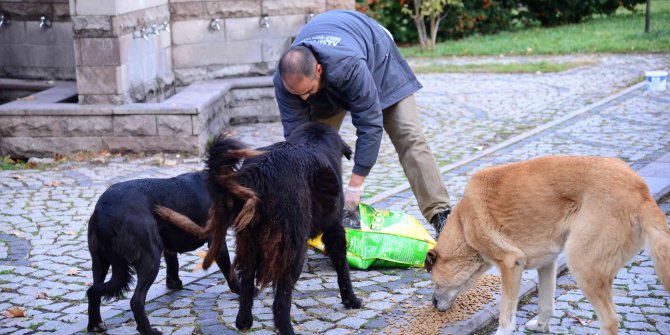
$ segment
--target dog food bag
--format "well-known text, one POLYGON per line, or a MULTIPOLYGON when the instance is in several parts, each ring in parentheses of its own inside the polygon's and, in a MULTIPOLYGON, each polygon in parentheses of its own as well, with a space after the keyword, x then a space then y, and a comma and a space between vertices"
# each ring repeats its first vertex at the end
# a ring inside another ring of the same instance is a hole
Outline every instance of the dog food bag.
MULTIPOLYGON (((347 237, 347 259, 351 268, 366 269, 372 267, 397 267, 401 268, 414 267, 423 267, 424 262, 427 251, 435 247, 436 242, 414 216, 405 213, 380 210, 361 202, 359 206, 360 220, 360 229, 348 228, 352 225, 345 225, 347 237)), ((325 248, 320 235, 314 239, 308 241, 309 245, 323 252, 325 248)))

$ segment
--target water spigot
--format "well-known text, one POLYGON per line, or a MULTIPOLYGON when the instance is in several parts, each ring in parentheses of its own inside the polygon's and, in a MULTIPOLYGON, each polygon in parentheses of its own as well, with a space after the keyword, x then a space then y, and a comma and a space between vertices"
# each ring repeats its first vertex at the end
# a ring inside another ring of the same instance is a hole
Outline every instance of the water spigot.
POLYGON ((160 35, 160 31, 158 25, 156 24, 152 24, 151 29, 152 30, 148 33, 150 34, 159 36, 160 35))
POLYGON ((221 29, 220 19, 214 19, 210 22, 209 29, 212 30, 217 31, 221 29))
POLYGON ((161 24, 160 30, 169 32, 171 31, 170 29, 169 22, 167 21, 163 21, 162 26, 161 24))
POLYGON ((39 25, 40 29, 46 29, 51 27, 52 26, 52 22, 44 15, 40 17, 39 25))
POLYGON ((1 14, 0 15, 0 28, 6 26, 10 25, 11 21, 7 15, 1 14))
POLYGON ((263 15, 265 16, 262 16, 259 22, 259 26, 262 28, 268 29, 270 27, 269 18, 267 15, 263 15))

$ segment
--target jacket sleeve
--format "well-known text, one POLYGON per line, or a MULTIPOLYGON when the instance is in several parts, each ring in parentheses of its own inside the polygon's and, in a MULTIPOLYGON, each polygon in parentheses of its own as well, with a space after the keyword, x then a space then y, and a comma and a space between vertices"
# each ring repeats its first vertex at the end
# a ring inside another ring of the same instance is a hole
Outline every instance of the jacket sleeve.
POLYGON ((347 97, 350 102, 349 108, 351 115, 353 124, 356 128, 357 140, 356 139, 353 173, 363 176, 367 176, 376 162, 379 152, 383 131, 383 117, 377 89, 367 64, 364 60, 359 59, 352 65, 340 84, 342 88, 342 93, 347 97))
POLYGON ((303 101, 298 97, 288 92, 283 85, 278 74, 274 74, 273 81, 275 89, 275 98, 277 102, 283 127, 284 137, 287 138, 292 131, 294 129, 301 124, 309 121, 309 107, 307 103, 303 101))

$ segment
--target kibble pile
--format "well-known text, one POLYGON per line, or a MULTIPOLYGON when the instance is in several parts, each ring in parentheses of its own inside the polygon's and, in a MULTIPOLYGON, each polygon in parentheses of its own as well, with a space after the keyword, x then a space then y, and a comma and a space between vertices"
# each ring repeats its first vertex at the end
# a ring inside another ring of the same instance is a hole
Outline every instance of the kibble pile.
POLYGON ((476 286, 461 294, 455 301, 452 307, 445 312, 441 312, 434 308, 430 299, 423 305, 410 305, 405 306, 405 314, 401 316, 396 320, 391 320, 389 325, 381 331, 381 334, 396 335, 412 334, 433 335, 438 335, 443 327, 461 320, 465 320, 480 310, 485 305, 494 300, 494 294, 500 292, 500 278, 494 275, 486 274, 479 279, 476 286))

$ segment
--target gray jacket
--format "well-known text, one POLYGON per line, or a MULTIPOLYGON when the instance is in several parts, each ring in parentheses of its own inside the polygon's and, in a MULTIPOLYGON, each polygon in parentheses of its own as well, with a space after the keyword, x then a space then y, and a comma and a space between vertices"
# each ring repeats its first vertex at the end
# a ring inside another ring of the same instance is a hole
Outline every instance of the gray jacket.
POLYGON ((280 78, 279 70, 275 71, 274 80, 275 92, 286 137, 296 126, 313 118, 314 111, 332 110, 334 115, 338 109, 350 111, 353 124, 357 130, 353 173, 366 177, 377 159, 383 131, 382 110, 398 102, 412 94, 422 87, 385 29, 364 14, 355 11, 343 10, 333 10, 318 15, 302 28, 292 45, 303 45, 311 49, 323 69, 323 86, 319 93, 305 101, 287 91, 280 78))

